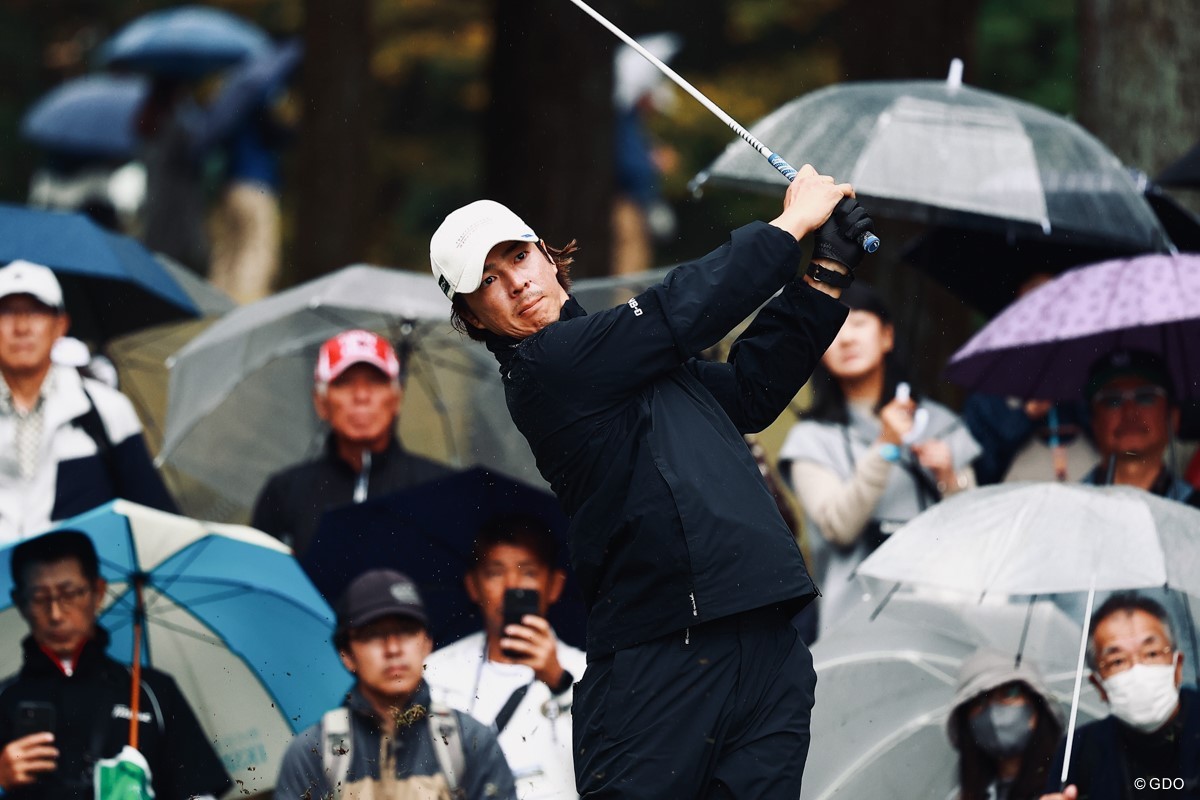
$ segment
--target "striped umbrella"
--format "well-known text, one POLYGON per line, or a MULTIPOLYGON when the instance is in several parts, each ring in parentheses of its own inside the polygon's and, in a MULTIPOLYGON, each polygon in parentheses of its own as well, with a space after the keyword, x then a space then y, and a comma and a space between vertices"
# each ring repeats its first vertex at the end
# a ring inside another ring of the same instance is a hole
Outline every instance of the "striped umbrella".
MULTIPOLYGON (((81 530, 95 542, 109 594, 98 622, 111 633, 109 655, 124 663, 132 663, 138 583, 145 612, 140 662, 172 675, 189 701, 231 776, 252 793, 271 789, 284 751, 294 734, 319 720, 325 710, 338 704, 351 682, 332 646, 333 613, 291 556, 290 550, 271 537, 248 527, 204 523, 118 500, 61 523, 58 527, 81 530)), ((27 630, 11 600, 10 547, 0 553, 0 635, 14 644, 27 630)), ((20 668, 20 648, 8 647, 0 651, 0 674, 11 674, 20 668)))

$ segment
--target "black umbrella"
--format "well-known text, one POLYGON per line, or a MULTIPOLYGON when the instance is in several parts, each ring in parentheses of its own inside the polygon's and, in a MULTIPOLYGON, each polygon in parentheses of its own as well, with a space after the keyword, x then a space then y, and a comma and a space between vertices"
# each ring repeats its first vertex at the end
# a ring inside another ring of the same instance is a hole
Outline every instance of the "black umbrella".
POLYGON ((301 562, 318 589, 334 604, 349 581, 369 568, 394 568, 412 577, 418 584, 430 617, 430 631, 439 647, 482 629, 482 619, 463 587, 463 577, 471 565, 473 542, 482 524, 496 514, 519 512, 532 514, 548 524, 560 541, 560 566, 567 571, 567 585, 559 602, 550 610, 548 618, 560 639, 576 646, 583 646, 586 616, 578 586, 566 562, 567 521, 552 495, 478 467, 446 478, 375 499, 325 512, 314 540, 301 562))
POLYGON ((1178 160, 1167 167, 1157 178, 1158 184, 1183 188, 1200 188, 1200 143, 1199 142, 1178 160))

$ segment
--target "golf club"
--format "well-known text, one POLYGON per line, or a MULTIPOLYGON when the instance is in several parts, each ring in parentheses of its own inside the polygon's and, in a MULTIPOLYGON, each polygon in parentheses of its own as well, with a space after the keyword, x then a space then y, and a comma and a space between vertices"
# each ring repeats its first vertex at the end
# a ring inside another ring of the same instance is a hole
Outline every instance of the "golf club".
MULTIPOLYGON (((788 162, 768 148, 730 116, 682 77, 607 19, 581 0, 569 0, 646 59, 677 85, 693 97, 751 146, 767 159, 770 164, 791 182, 798 172, 788 162)), ((873 253, 878 249, 881 243, 878 237, 870 232, 865 232, 859 236, 859 243, 866 252, 873 253)))

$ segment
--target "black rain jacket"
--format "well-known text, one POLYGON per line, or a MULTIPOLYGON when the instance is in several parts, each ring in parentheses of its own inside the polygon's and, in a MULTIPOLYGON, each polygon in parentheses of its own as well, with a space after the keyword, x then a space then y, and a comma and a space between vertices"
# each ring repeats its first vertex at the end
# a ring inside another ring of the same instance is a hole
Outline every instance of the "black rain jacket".
MULTIPOLYGON (((10 790, 5 796, 11 800, 93 800, 93 770, 97 760, 116 756, 128 741, 132 682, 130 668, 105 655, 109 635, 99 627, 94 638, 85 644, 70 676, 28 636, 23 640, 24 662, 21 671, 0 690, 0 749, 17 737, 14 728, 18 706, 24 701, 50 702, 55 708, 55 746, 60 750, 56 769, 29 786, 10 790)), ((221 796, 232 784, 222 762, 173 678, 150 667, 142 667, 139 706, 139 750, 149 763, 156 800, 182 800, 199 795, 221 796)))
POLYGON ((587 651, 592 658, 714 619, 777 603, 797 612, 817 593, 795 542, 741 436, 769 426, 795 396, 839 330, 848 312, 839 302, 805 284, 796 272, 803 250, 788 233, 760 221, 734 231, 729 242, 701 259, 678 266, 665 280, 618 307, 589 316, 572 297, 564 307, 559 321, 520 341, 489 335, 486 343, 500 362, 510 415, 531 446, 539 469, 571 519, 569 538, 571 560, 589 608, 587 651), (732 347, 726 364, 696 358, 770 299, 732 347))

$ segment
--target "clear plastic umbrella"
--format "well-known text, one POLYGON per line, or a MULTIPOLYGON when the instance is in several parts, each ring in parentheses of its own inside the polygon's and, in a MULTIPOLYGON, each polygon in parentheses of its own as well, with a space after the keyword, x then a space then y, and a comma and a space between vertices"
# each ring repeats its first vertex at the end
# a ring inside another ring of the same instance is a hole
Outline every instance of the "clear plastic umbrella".
MULTIPOLYGON (((952 797, 957 784, 957 755, 947 739, 946 723, 953 706, 959 668, 977 649, 984 647, 1015 655, 1020 651, 1024 662, 1036 665, 1056 701, 1070 702, 1079 627, 1047 600, 1027 606, 1001 603, 954 602, 903 593, 893 598, 874 619, 878 599, 866 599, 811 648, 818 678, 811 727, 812 738, 805 773, 802 800, 878 798, 927 798, 935 800, 952 797)), ((1084 717, 1094 718, 1105 714, 1099 699, 1090 690, 1083 700, 1084 717)))
POLYGON ((338 332, 353 328, 372 330, 391 339, 408 365, 399 436, 407 449, 459 467, 477 463, 534 485, 544 486, 526 443, 509 419, 497 365, 488 350, 451 329, 448 302, 429 274, 360 265, 346 268, 230 312, 171 357, 165 436, 158 460, 186 512, 211 519, 244 521, 269 474, 295 463, 317 457, 328 429, 317 419, 312 403, 313 371, 320 344, 338 332))
MULTIPOLYGON (((1169 240, 1132 177, 1108 149, 1078 124, 1033 105, 961 84, 953 75, 949 80, 843 83, 793 99, 751 127, 752 133, 793 164, 811 163, 822 172, 853 183, 860 198, 875 215, 890 215, 942 225, 978 227, 1039 236, 1059 235, 1090 244, 1111 243, 1147 252, 1169 249, 1169 240)), ((736 140, 692 184, 697 187, 711 183, 779 193, 787 182, 755 153, 736 140)))

